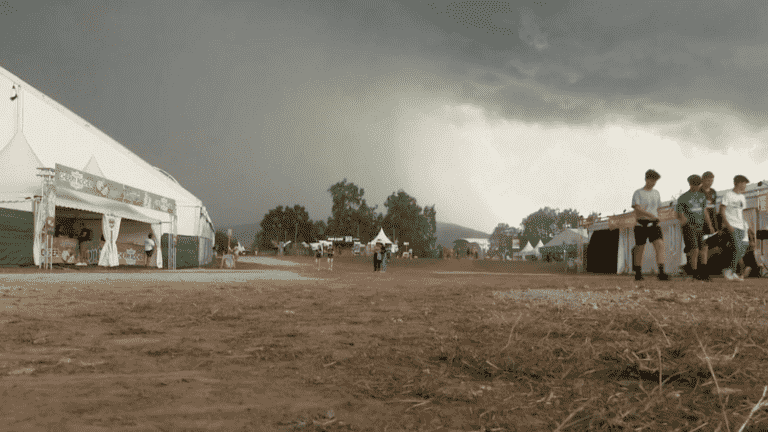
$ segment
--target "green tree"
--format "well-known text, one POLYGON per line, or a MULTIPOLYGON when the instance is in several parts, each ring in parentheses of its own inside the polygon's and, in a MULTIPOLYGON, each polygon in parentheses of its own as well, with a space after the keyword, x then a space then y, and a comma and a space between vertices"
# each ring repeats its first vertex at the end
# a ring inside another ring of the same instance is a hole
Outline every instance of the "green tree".
POLYGON ((359 210, 364 202, 363 198, 364 194, 364 190, 345 178, 341 181, 331 186, 328 190, 332 198, 332 216, 328 219, 327 234, 334 236, 355 236, 358 229, 358 222, 359 210))
POLYGON ((313 242, 317 240, 324 239, 326 238, 327 225, 325 221, 320 220, 312 223, 312 236, 313 242))
POLYGON ((387 209, 387 213, 383 220, 383 226, 387 235, 392 235, 391 240, 396 242, 400 245, 405 242, 409 242, 409 248, 413 249, 415 256, 432 256, 434 252, 436 225, 435 219, 436 213, 434 206, 428 208, 425 213, 416 200, 401 189, 388 197, 384 205, 387 209))
POLYGON ((376 211, 378 207, 378 205, 372 207, 368 206, 366 200, 362 198, 361 204, 354 216, 354 222, 357 227, 353 234, 359 238, 364 243, 369 241, 377 235, 383 220, 383 215, 376 211))
POLYGON ((255 248, 260 249, 274 249, 279 242, 295 241, 298 243, 304 241, 308 242, 313 241, 317 238, 315 223, 310 219, 308 213, 304 207, 300 205, 295 205, 292 207, 287 207, 279 206, 270 210, 263 218, 260 224, 260 230, 257 234, 254 243, 255 248))
POLYGON ((513 252, 513 243, 519 231, 516 227, 512 227, 505 223, 499 223, 492 233, 489 238, 490 245, 489 250, 489 256, 499 255, 502 257, 509 255, 511 256, 513 252))
POLYGON ((558 232, 566 228, 577 228, 578 226, 580 215, 578 211, 574 209, 567 209, 557 213, 556 223, 557 227, 556 228, 557 232, 558 232))
MULTIPOLYGON (((228 242, 228 237, 226 231, 217 230, 215 233, 215 239, 214 243, 215 247, 217 253, 222 254, 227 252, 228 242)), ((234 234, 229 242, 229 247, 233 248, 238 245, 238 241, 234 234)))
POLYGON ((432 258, 440 255, 440 251, 436 247, 436 214, 435 205, 430 206, 425 206, 423 210, 423 215, 424 225, 422 228, 422 232, 426 233, 426 238, 432 258))
MULTIPOLYGON (((549 242, 553 237, 565 228, 576 228, 581 217, 578 211, 574 209, 561 210, 544 207, 524 218, 521 224, 520 243, 521 248, 525 246, 526 242, 530 242, 533 247, 541 240, 545 244, 549 242)), ((591 216, 596 214, 594 212, 591 216)))

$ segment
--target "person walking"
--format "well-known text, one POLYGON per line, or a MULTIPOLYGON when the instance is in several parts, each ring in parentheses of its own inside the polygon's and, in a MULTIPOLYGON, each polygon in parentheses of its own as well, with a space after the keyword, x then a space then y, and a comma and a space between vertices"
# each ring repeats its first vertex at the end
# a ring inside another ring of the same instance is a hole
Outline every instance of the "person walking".
POLYGON ((701 192, 705 194, 706 204, 705 212, 708 216, 705 220, 703 240, 700 251, 700 273, 705 281, 711 281, 711 273, 708 267, 709 257, 709 244, 707 240, 717 234, 720 225, 715 207, 717 199, 717 192, 712 187, 714 179, 714 174, 710 171, 706 171, 702 176, 702 181, 701 192))
POLYGON ((154 251, 156 245, 153 239, 153 235, 150 231, 147 238, 144 241, 144 247, 146 258, 145 267, 148 267, 150 261, 153 255, 154 251))
POLYGON ((382 266, 381 271, 382 273, 386 272, 389 250, 389 245, 387 245, 383 247, 381 266, 382 266))
POLYGON ((726 193, 721 203, 720 212, 723 216, 722 220, 724 229, 723 230, 729 237, 734 247, 731 257, 730 264, 723 272, 724 277, 730 281, 744 281, 743 277, 735 273, 737 265, 744 255, 747 249, 749 237, 747 232, 750 227, 744 217, 743 212, 746 207, 746 200, 744 192, 749 181, 745 176, 741 175, 734 176, 734 188, 726 193))
POLYGON ((334 255, 336 247, 332 244, 329 249, 328 254, 327 252, 328 260, 328 267, 329 271, 333 271, 333 265, 334 255))
POLYGON ((645 186, 635 191, 632 198, 632 206, 638 221, 634 229, 634 233, 636 245, 633 251, 633 266, 635 273, 635 281, 643 281, 642 270, 642 262, 646 241, 650 241, 655 249, 658 268, 659 270, 658 279, 664 281, 669 280, 669 276, 664 272, 665 248, 662 232, 659 226, 658 208, 661 202, 660 195, 654 188, 661 175, 654 170, 650 169, 645 173, 645 186))
POLYGON ((78 236, 78 243, 79 259, 77 265, 82 266, 87 266, 89 261, 88 247, 88 243, 91 239, 91 230, 90 230, 80 223, 80 230, 78 236))
POLYGON ((376 243, 373 256, 374 264, 374 272, 379 271, 381 270, 381 266, 382 254, 383 247, 381 243, 376 243))
POLYGON ((680 221, 681 225, 682 236, 684 241, 684 253, 687 255, 691 270, 691 275, 698 280, 710 280, 708 276, 704 277, 702 272, 699 271, 698 264, 699 252, 702 246, 702 241, 705 223, 711 225, 708 214, 705 212, 706 196, 700 190, 702 180, 700 176, 696 175, 692 175, 687 178, 689 185, 689 190, 678 198, 676 208, 677 217, 680 221))
POLYGON ((319 262, 322 257, 323 253, 322 244, 318 244, 316 251, 315 258, 316 266, 318 271, 320 270, 320 266, 319 262))

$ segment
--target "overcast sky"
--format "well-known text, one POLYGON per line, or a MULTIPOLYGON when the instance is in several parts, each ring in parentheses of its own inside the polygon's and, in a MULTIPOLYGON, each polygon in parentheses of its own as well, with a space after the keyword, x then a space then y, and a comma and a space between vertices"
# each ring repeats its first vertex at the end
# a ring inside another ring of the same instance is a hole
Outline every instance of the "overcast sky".
POLYGON ((437 219, 489 232, 501 221, 517 227, 525 216, 543 206, 614 215, 630 207, 632 192, 643 185, 643 173, 650 167, 662 173, 657 188, 665 200, 687 188, 686 176, 712 170, 718 190, 732 187, 732 176, 742 173, 754 182, 768 177, 768 106, 768 2, 731 0, 429 1, 289 1, 228 2, 171 0, 132 2, 83 1, 63 2, 0 1, 0 65, 59 102, 149 162, 169 172, 206 205, 217 226, 256 222, 275 205, 304 204, 313 220, 330 217, 330 185, 345 178, 365 189, 367 201, 382 210, 385 197, 401 188, 417 198, 419 205, 436 205, 437 219))

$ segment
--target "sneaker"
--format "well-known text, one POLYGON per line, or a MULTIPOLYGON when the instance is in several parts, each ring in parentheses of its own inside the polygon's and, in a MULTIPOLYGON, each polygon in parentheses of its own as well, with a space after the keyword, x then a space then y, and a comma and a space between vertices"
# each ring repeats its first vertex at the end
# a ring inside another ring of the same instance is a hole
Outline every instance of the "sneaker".
POLYGON ((662 273, 658 274, 658 280, 663 281, 668 281, 669 279, 669 275, 665 273, 662 273))
POLYGON ((732 271, 731 269, 726 269, 723 271, 723 275, 725 279, 731 281, 735 280, 735 276, 732 271))
POLYGON ((641 273, 636 273, 634 277, 635 279, 635 281, 643 281, 644 279, 644 278, 641 273))

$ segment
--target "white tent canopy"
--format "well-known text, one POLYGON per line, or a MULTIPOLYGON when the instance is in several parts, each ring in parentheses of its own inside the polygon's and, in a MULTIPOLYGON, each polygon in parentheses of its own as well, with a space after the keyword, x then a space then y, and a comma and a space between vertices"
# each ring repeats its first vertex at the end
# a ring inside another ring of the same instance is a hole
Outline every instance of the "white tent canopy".
MULTIPOLYGON (((42 194, 38 168, 55 168, 57 164, 102 177, 112 181, 176 201, 177 235, 201 237, 200 252, 201 261, 210 255, 214 237, 213 223, 201 201, 185 189, 169 174, 147 162, 72 112, 1 67, 0 70, 0 162, 3 178, 0 184, 0 207, 33 213, 32 197, 42 194), (18 97, 14 100, 10 99, 12 85, 16 88, 18 97)), ((162 232, 171 233, 171 214, 72 190, 58 190, 56 200, 56 206, 106 214, 150 224, 162 223, 162 232)))
POLYGON ((584 243, 588 242, 588 233, 587 229, 583 228, 575 229, 577 228, 566 228, 556 235, 545 245, 542 247, 561 246, 564 244, 577 244, 580 235, 584 243))
POLYGON ((384 232, 383 228, 381 228, 380 231, 375 238, 371 240, 368 244, 370 245, 374 245, 379 242, 385 245, 388 244, 393 244, 393 242, 388 238, 384 232))
MULTIPOLYGON (((212 227, 212 223, 200 200, 180 186, 176 180, 164 171, 150 164, 75 114, 38 91, 4 69, 0 68, 0 88, 9 90, 15 85, 18 90, 18 97, 14 102, 5 96, 0 100, 0 145, 0 169, 10 168, 3 171, 6 180, 0 183, 0 201, 40 194, 41 179, 37 176, 39 167, 55 168, 56 163, 110 179, 117 182, 175 200, 177 205, 178 223, 178 235, 199 236, 213 230, 200 225, 202 221, 212 227), (13 177, 8 176, 9 171, 13 173, 13 177)), ((113 202, 111 210, 117 216, 149 222, 160 220, 165 225, 164 232, 170 232, 170 219, 167 214, 133 206, 123 203, 113 202)), ((99 197, 85 195, 74 197, 61 195, 56 204, 91 211, 95 207, 99 208, 104 203, 93 201, 99 197)), ((32 211, 30 205, 18 210, 32 211)))
POLYGON ((528 255, 533 253, 534 252, 534 248, 531 246, 530 242, 527 242, 524 248, 520 250, 519 254, 520 253, 522 255, 528 255))

